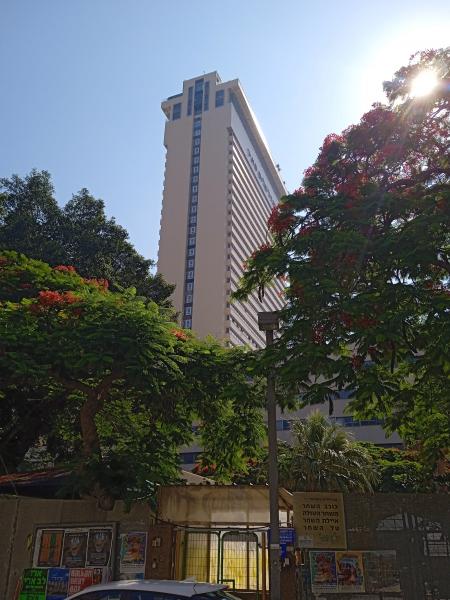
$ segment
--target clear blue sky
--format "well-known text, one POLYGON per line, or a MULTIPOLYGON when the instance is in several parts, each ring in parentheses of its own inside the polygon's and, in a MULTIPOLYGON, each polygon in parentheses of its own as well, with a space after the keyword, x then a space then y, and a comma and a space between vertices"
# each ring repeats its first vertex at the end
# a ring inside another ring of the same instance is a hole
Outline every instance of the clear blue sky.
POLYGON ((374 100, 382 99, 381 84, 418 49, 448 45, 450 41, 450 0, 229 0, 0 0, 0 176, 24 175, 33 168, 50 170, 61 205, 83 186, 105 201, 107 213, 128 229, 132 243, 147 257, 156 258, 162 192, 164 157, 163 138, 164 116, 160 109, 161 99, 181 91, 182 80, 217 69, 223 80, 239 78, 252 105, 289 189, 299 186, 304 169, 312 163, 325 135, 342 129, 359 118, 374 100))

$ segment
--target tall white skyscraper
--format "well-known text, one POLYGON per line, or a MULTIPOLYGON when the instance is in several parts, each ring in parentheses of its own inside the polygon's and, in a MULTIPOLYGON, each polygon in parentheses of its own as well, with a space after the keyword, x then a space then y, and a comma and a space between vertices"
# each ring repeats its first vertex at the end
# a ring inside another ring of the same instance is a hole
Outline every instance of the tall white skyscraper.
POLYGON ((210 334, 233 345, 247 344, 255 348, 264 346, 264 334, 257 329, 257 311, 279 309, 282 304, 282 284, 278 282, 267 290, 262 304, 254 294, 244 303, 230 302, 230 295, 235 290, 242 275, 245 261, 261 245, 268 242, 267 219, 272 208, 286 191, 260 128, 238 80, 221 82, 218 73, 214 72, 183 82, 183 92, 162 101, 162 108, 167 118, 164 141, 167 150, 158 260, 158 269, 168 282, 177 284, 172 301, 180 314, 182 327, 193 329, 201 337, 210 334))

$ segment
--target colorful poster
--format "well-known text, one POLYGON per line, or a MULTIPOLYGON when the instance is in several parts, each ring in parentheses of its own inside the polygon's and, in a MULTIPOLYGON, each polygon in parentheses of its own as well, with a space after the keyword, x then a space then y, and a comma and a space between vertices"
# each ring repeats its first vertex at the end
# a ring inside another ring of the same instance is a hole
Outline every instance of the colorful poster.
POLYGON ((87 530, 66 530, 64 538, 63 553, 62 566, 72 568, 77 568, 84 567, 86 563, 87 537, 88 535, 87 530))
POLYGON ((321 549, 343 549, 347 548, 343 498, 341 493, 313 492, 297 492, 293 494, 294 516, 294 523, 298 536, 299 547, 321 549))
POLYGON ((129 532, 121 535, 120 562, 120 572, 123 573, 131 572, 135 573, 145 571, 145 559, 146 555, 147 533, 143 532, 129 532))
POLYGON ((102 528, 97 529, 89 529, 88 545, 86 566, 96 566, 103 567, 108 565, 110 560, 112 540, 112 529, 102 528))
POLYGON ((46 600, 47 574, 47 569, 32 568, 23 570, 22 585, 19 600, 46 600))
POLYGON ((34 564, 39 567, 55 567, 60 565, 61 558, 64 530, 47 530, 43 529, 37 531, 35 547, 37 548, 37 558, 35 557, 34 564))
POLYGON ((401 592, 400 581, 400 575, 397 567, 396 550, 382 550, 380 551, 364 551, 363 556, 365 587, 367 592, 375 593, 384 592, 401 592))
POLYGON ((63 568, 50 568, 48 572, 47 589, 47 600, 60 600, 66 598, 68 592, 69 576, 69 569, 63 568))
POLYGON ((338 585, 338 591, 343 593, 364 592, 365 588, 363 564, 362 552, 358 551, 346 551, 344 552, 336 552, 336 558, 338 585))
POLYGON ((335 553, 331 551, 311 551, 309 554, 310 559, 311 585, 313 594, 337 592, 337 575, 335 553))
POLYGON ((68 595, 74 594, 80 591, 93 584, 94 574, 94 570, 87 568, 83 568, 81 569, 70 569, 70 574, 68 590, 68 595))

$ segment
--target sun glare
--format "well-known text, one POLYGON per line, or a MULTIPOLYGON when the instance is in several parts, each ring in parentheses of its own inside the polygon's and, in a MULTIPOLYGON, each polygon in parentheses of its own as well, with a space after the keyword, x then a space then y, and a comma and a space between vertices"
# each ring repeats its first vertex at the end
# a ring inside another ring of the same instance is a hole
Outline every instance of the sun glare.
POLYGON ((438 78, 436 72, 433 70, 429 69, 423 71, 416 76, 411 83, 410 91, 411 97, 419 97, 424 96, 432 92, 438 83, 438 78))

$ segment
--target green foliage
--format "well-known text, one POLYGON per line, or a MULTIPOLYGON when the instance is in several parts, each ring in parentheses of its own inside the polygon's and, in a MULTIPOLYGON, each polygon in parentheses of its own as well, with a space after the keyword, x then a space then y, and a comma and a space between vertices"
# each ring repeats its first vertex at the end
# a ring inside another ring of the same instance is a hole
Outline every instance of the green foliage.
POLYGON ((107 279, 115 291, 135 286, 138 294, 151 299, 159 304, 169 306, 168 298, 173 290, 173 286, 167 284, 159 274, 155 275, 151 273, 153 262, 140 256, 128 240, 128 232, 113 219, 108 219, 105 214, 103 201, 95 198, 84 188, 61 208, 56 202, 50 175, 47 171, 33 171, 23 179, 16 175, 9 178, 0 179, 0 248, 17 251, 53 265, 73 265, 82 276, 107 279))
POLYGON ((382 448, 369 444, 365 444, 365 446, 375 462, 379 476, 379 480, 375 491, 382 492, 414 493, 435 491, 436 487, 433 481, 433 475, 429 468, 421 459, 420 454, 416 451, 409 451, 397 449, 382 448))
POLYGON ((434 439, 428 446, 437 459, 437 447, 448 447, 448 424, 450 360, 450 99, 448 91, 450 52, 446 50, 422 52, 390 82, 385 85, 391 105, 375 105, 357 124, 348 128, 340 135, 327 135, 316 161, 305 173, 302 187, 282 199, 267 222, 274 242, 258 251, 250 260, 236 297, 242 299, 255 289, 261 290, 278 276, 288 282, 281 338, 265 354, 265 364, 278 364, 278 381, 300 394, 305 405, 331 401, 339 389, 353 390, 352 413, 365 418, 382 416, 388 429, 402 428, 410 439, 434 439), (422 68, 435 68, 441 83, 428 97, 415 100, 405 95, 413 78, 422 68), (418 418, 435 404, 440 408, 424 422, 418 418), (434 424, 438 420, 439 440, 435 435, 434 424))
POLYGON ((254 359, 242 349, 227 350, 213 340, 199 341, 170 321, 170 315, 154 303, 137 296, 134 291, 110 292, 105 280, 85 279, 72 269, 54 267, 13 252, 3 252, 0 256, 0 451, 8 457, 10 465, 17 466, 30 446, 44 436, 55 459, 72 465, 76 474, 76 485, 80 493, 88 492, 105 501, 114 496, 130 500, 144 497, 160 483, 173 481, 178 475, 178 447, 192 440, 192 421, 202 421, 201 434, 208 456, 221 465, 221 476, 226 478, 227 470, 256 452, 261 431, 261 413, 256 409, 262 405, 261 383, 251 377, 254 359), (216 444, 217 430, 228 431, 228 437, 216 444), (246 423, 238 423, 238 414, 246 423))
POLYGON ((306 420, 295 422, 293 428, 294 441, 292 445, 284 443, 280 445, 279 460, 280 483, 289 490, 296 491, 348 491, 370 492, 377 481, 377 473, 375 464, 366 448, 359 442, 353 441, 345 431, 336 424, 332 424, 319 411, 313 411, 306 420))

